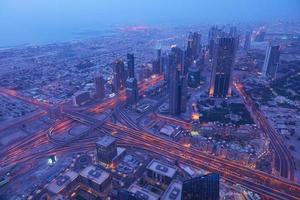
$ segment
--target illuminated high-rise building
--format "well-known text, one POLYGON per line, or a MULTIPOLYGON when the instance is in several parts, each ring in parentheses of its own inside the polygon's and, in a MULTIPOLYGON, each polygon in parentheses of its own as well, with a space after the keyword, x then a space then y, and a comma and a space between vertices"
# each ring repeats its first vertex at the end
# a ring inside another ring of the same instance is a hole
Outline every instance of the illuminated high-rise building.
POLYGON ((105 95, 105 82, 103 78, 99 73, 97 76, 96 74, 95 81, 95 90, 96 88, 95 96, 96 98, 103 99, 105 95))
POLYGON ((232 71, 235 57, 235 38, 225 37, 221 38, 219 38, 216 43, 214 48, 213 61, 212 71, 211 78, 209 93, 209 96, 214 97, 226 97, 231 96, 232 75, 232 71))
POLYGON ((182 191, 182 200, 219 200, 220 197, 219 192, 219 178, 220 180, 219 174, 213 173, 197 177, 183 182, 182 191))
POLYGON ((138 101, 139 96, 138 91, 138 86, 136 78, 128 78, 127 81, 126 87, 126 91, 128 99, 128 102, 132 105, 136 105, 138 101))
POLYGON ((273 79, 277 78, 276 77, 276 74, 278 69, 280 56, 280 50, 279 45, 275 45, 269 44, 269 46, 267 48, 264 62, 262 72, 263 76, 273 79))
POLYGON ((197 88, 200 84, 200 68, 198 67, 195 64, 193 65, 189 68, 188 77, 188 86, 193 88, 197 88))
POLYGON ((135 71, 134 67, 135 69, 134 58, 134 54, 127 54, 127 64, 128 76, 129 78, 133 78, 135 75, 135 71))
POLYGON ((214 48, 216 41, 218 37, 222 36, 222 30, 217 27, 218 26, 213 26, 209 31, 208 40, 208 44, 209 56, 210 60, 213 56, 214 48))
POLYGON ((176 115, 186 111, 187 95, 187 82, 185 74, 183 74, 183 52, 180 48, 176 47, 173 46, 171 52, 169 56, 168 64, 169 74, 169 110, 170 114, 176 115))
POLYGON ((163 71, 163 64, 162 53, 161 49, 157 49, 157 57, 155 61, 153 63, 153 73, 156 74, 161 74, 163 71))
POLYGON ((182 74, 187 75, 188 72, 193 62, 199 58, 201 54, 201 34, 197 32, 193 32, 195 33, 190 33, 188 37, 187 48, 185 52, 184 53, 184 64, 182 74))
POLYGON ((118 92, 125 87, 127 77, 126 76, 124 65, 124 62, 121 60, 116 60, 113 65, 113 85, 115 92, 119 93, 118 92))
POLYGON ((194 60, 198 58, 201 52, 201 34, 197 32, 194 32, 189 34, 186 55, 194 60))

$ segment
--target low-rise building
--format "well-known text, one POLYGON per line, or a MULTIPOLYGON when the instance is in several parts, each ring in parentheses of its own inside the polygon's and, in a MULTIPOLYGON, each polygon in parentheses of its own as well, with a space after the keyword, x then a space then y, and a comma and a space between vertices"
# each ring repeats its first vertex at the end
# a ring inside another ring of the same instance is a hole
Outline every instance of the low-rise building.
POLYGON ((160 184, 162 184, 169 185, 174 177, 175 177, 177 170, 177 168, 170 165, 161 161, 154 159, 148 164, 147 169, 147 177, 152 180, 160 184))
POLYGON ((179 200, 181 199, 182 183, 178 181, 173 181, 166 190, 163 195, 161 199, 166 200, 179 200))
POLYGON ((51 195, 59 195, 57 194, 65 195, 69 195, 79 182, 79 174, 73 171, 68 171, 63 174, 52 180, 48 186, 47 185, 47 189, 51 195))
POLYGON ((160 198, 161 197, 157 194, 150 191, 145 188, 143 188, 137 185, 133 184, 133 186, 132 184, 128 190, 130 192, 134 194, 135 194, 136 198, 140 199, 149 200, 159 200, 160 198))
POLYGON ((80 182, 84 185, 89 188, 91 188, 96 191, 99 192, 103 191, 106 188, 111 184, 111 177, 109 173, 104 171, 97 167, 91 165, 82 170, 80 174, 80 182))

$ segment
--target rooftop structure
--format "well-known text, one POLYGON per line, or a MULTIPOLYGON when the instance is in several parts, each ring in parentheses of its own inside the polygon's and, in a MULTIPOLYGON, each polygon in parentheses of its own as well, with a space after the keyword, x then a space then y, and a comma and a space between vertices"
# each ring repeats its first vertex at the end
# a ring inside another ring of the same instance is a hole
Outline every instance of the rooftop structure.
POLYGON ((173 178, 175 175, 177 171, 178 170, 174 167, 168 164, 162 162, 158 160, 154 159, 148 164, 147 169, 152 171, 163 176, 170 177, 168 178, 173 178))
POLYGON ((75 179, 79 176, 78 173, 77 173, 73 171, 67 171, 67 172, 53 180, 51 182, 47 187, 47 190, 52 193, 55 194, 59 194, 65 190, 75 179))
POLYGON ((116 138, 109 136, 106 135, 106 136, 99 138, 99 139, 96 144, 104 147, 107 147, 111 145, 115 142, 116 142, 116 138))
POLYGON ((166 200, 179 200, 181 199, 182 183, 180 182, 175 181, 171 183, 163 195, 161 199, 166 200))
POLYGON ((90 166, 87 167, 80 172, 80 176, 81 176, 94 182, 99 185, 100 185, 110 177, 110 174, 100 169, 95 166, 90 165, 90 166))
POLYGON ((133 186, 132 184, 128 190, 136 195, 137 198, 147 200, 160 200, 159 195, 156 194, 148 190, 137 185, 133 184, 133 186))

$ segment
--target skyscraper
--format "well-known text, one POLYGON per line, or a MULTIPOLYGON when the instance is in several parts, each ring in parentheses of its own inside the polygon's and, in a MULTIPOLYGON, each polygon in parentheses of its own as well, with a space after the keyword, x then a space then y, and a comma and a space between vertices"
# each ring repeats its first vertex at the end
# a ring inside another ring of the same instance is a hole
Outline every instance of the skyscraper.
POLYGON ((238 30, 236 26, 232 26, 231 28, 230 26, 229 37, 234 38, 235 38, 235 50, 237 51, 239 47, 239 37, 240 37, 238 33, 238 30))
POLYGON ((135 71, 134 66, 135 68, 134 63, 134 54, 127 54, 127 62, 128 76, 129 78, 133 78, 135 75, 135 71))
POLYGON ((191 68, 192 63, 200 57, 201 51, 201 34, 197 32, 193 32, 195 33, 190 33, 188 37, 187 48, 185 52, 184 53, 184 64, 182 74, 186 75, 188 72, 190 66, 191 68))
POLYGON ((189 68, 188 77, 188 86, 193 88, 197 88, 199 86, 200 82, 200 68, 196 66, 196 64, 195 64, 193 65, 191 65, 193 66, 189 68))
POLYGON ((209 58, 211 59, 213 56, 214 48, 216 41, 218 37, 222 36, 222 30, 217 27, 218 26, 213 26, 209 31, 208 42, 209 58))
POLYGON ((201 34, 197 32, 194 32, 193 34, 193 38, 192 36, 193 40, 192 47, 193 51, 194 59, 197 59, 199 56, 201 52, 201 34))
POLYGON ((113 65, 113 85, 115 92, 119 93, 118 92, 125 87, 127 77, 126 76, 124 65, 124 62, 121 60, 116 60, 113 65))
POLYGON ((213 62, 211 78, 209 93, 209 96, 214 97, 226 97, 231 96, 232 74, 232 70, 234 62, 235 56, 235 38, 227 38, 223 37, 218 39, 215 45, 213 57, 213 62))
POLYGON ((246 51, 248 51, 251 45, 251 32, 247 32, 245 36, 244 49, 246 51))
POLYGON ((138 101, 139 96, 138 93, 138 87, 136 78, 128 78, 127 81, 126 88, 127 86, 126 91, 128 99, 128 102, 132 105, 136 105, 138 101))
POLYGON ((183 52, 180 48, 173 46, 171 52, 169 56, 168 64, 169 74, 169 110, 170 114, 176 115, 186 111, 187 91, 187 83, 186 76, 183 71, 184 71, 183 66, 183 52))
POLYGON ((161 74, 163 71, 162 55, 161 49, 157 49, 157 57, 153 65, 153 70, 154 74, 161 74))
POLYGON ((280 56, 280 52, 279 45, 275 45, 269 44, 269 45, 267 48, 264 62, 262 72, 263 76, 266 77, 273 79, 275 79, 276 78, 276 74, 278 69, 280 56))
POLYGON ((187 48, 186 52, 186 56, 194 60, 198 58, 201 52, 201 34, 197 32, 194 32, 189 34, 187 48))
POLYGON ((182 200, 218 200, 219 198, 219 174, 213 173, 197 177, 183 182, 182 191, 182 200))
POLYGON ((105 86, 104 88, 105 82, 103 78, 100 74, 97 74, 95 78, 95 90, 96 88, 95 96, 96 98, 103 99, 105 95, 105 86))

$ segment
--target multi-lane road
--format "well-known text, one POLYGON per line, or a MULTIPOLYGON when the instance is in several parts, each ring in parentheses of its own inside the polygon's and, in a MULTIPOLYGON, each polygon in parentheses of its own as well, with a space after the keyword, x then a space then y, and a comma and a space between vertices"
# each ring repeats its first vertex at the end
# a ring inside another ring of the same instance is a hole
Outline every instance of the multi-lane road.
MULTIPOLYGON (((261 171, 246 167, 238 162, 231 161, 217 157, 213 157, 204 153, 197 149, 186 147, 179 143, 158 137, 141 130, 135 130, 122 125, 118 125, 107 122, 103 124, 102 128, 106 129, 112 132, 116 131, 131 137, 131 145, 163 155, 192 165, 194 166, 203 168, 211 171, 220 173, 226 180, 243 185, 251 190, 270 198, 275 199, 290 199, 295 200, 300 198, 300 186, 286 179, 271 175, 261 171)), ((86 118, 81 115, 73 117, 83 123, 93 125, 94 121, 90 121, 86 118)))
MULTIPOLYGON (((90 114, 101 113, 116 106, 118 103, 126 101, 126 94, 122 91, 117 97, 107 100, 89 109, 85 113, 79 112, 71 112, 65 111, 71 119, 57 122, 53 127, 57 134, 73 126, 73 120, 89 125, 100 130, 105 130, 109 132, 117 132, 125 137, 120 137, 120 144, 148 150, 175 160, 211 171, 220 173, 224 179, 234 183, 238 183, 249 189, 262 195, 274 199, 291 199, 293 200, 300 199, 300 186, 293 182, 287 179, 271 175, 245 166, 235 161, 231 161, 206 154, 195 148, 187 147, 179 143, 161 138, 141 130, 136 130, 123 125, 117 125, 109 122, 105 122, 94 119, 90 114), (103 124, 99 128, 99 122, 103 124)), ((45 156, 54 153, 59 154, 74 150, 80 150, 94 148, 94 144, 95 138, 80 138, 78 142, 74 142, 65 146, 57 145, 43 151, 32 151, 33 148, 37 148, 50 142, 48 137, 49 129, 36 134, 32 138, 18 143, 2 153, 5 157, 0 164, 4 166, 18 163, 45 156)), ((139 86, 141 92, 151 85, 161 80, 161 76, 156 78, 139 86)))
POLYGON ((264 116, 250 96, 244 91, 244 88, 242 84, 238 82, 235 82, 234 85, 239 94, 244 101, 245 104, 248 109, 252 115, 254 119, 270 140, 270 143, 271 147, 275 154, 275 168, 280 172, 280 176, 287 178, 293 181, 294 181, 294 174, 295 168, 294 161, 289 151, 281 138, 280 134, 274 129, 265 116, 264 116))

